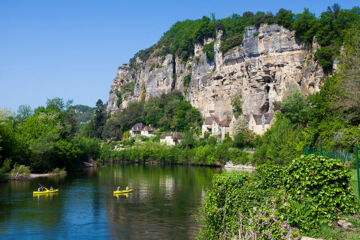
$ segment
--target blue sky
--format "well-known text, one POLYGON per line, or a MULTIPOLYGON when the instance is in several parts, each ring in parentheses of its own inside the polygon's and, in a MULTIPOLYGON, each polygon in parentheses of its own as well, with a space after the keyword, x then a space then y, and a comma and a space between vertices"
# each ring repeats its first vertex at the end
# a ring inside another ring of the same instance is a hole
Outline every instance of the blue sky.
POLYGON ((112 80, 116 74, 117 67, 126 62, 139 50, 151 46, 177 21, 188 19, 195 19, 215 13, 216 18, 223 18, 236 13, 240 14, 246 11, 271 11, 275 13, 281 8, 289 9, 296 13, 302 12, 303 8, 307 7, 312 12, 318 15, 330 5, 338 2, 343 9, 359 5, 359 1, 349 0, 336 1, 318 0, 291 1, 279 0, 250 1, 210 0, 157 1, 83 0, 0 0, 0 108, 8 108, 15 111, 22 104, 27 104, 33 107, 44 105, 47 98, 60 97, 66 100, 70 99, 74 100, 74 104, 83 104, 93 106, 99 97, 106 103, 112 80))

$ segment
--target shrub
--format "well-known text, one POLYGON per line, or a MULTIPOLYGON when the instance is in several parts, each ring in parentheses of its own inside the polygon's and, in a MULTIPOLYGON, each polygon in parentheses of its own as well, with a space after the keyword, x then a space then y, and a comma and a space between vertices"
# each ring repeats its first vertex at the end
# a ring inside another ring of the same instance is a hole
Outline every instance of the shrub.
POLYGON ((234 172, 216 175, 213 177, 213 185, 206 198, 202 212, 204 218, 200 221, 206 225, 202 228, 198 237, 202 239, 230 239, 234 236, 238 235, 240 226, 246 226, 249 224, 250 214, 254 208, 259 208, 263 202, 270 198, 270 197, 273 192, 268 189, 261 189, 256 187, 256 184, 250 176, 244 173, 234 172))
POLYGON ((242 44, 243 36, 243 34, 237 34, 239 35, 232 36, 225 39, 221 41, 220 47, 220 51, 224 53, 225 53, 232 49, 233 48, 242 44))
POLYGON ((30 168, 24 165, 21 165, 15 164, 13 168, 10 172, 11 178, 16 179, 24 178, 25 177, 29 176, 31 172, 30 173, 30 168))
POLYGON ((270 163, 269 163, 257 166, 256 175, 257 180, 258 178, 258 183, 260 187, 265 189, 268 188, 280 188, 283 186, 283 182, 284 172, 285 168, 281 166, 272 164, 270 163))
POLYGON ((290 205, 288 212, 290 223, 298 227, 304 231, 309 231, 319 226, 324 223, 329 224, 338 218, 339 214, 352 214, 358 212, 358 207, 355 198, 352 193, 350 185, 350 175, 349 171, 340 160, 332 159, 322 156, 310 155, 308 156, 302 156, 293 160, 287 169, 285 174, 284 185, 287 192, 290 205))
POLYGON ((214 41, 213 41, 209 43, 204 45, 203 47, 203 51, 206 55, 208 60, 211 61, 215 60, 214 59, 215 54, 214 49, 214 41))
POLYGON ((58 174, 65 174, 66 172, 65 168, 59 169, 61 168, 55 168, 55 169, 51 171, 51 173, 58 174))

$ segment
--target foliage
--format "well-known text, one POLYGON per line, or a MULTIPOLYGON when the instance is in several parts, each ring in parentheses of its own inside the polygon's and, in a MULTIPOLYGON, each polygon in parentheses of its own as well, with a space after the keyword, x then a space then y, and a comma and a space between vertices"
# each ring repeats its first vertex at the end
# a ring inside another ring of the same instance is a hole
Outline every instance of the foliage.
POLYGON ((99 158, 100 150, 100 144, 99 140, 94 138, 77 137, 73 139, 72 142, 80 151, 80 152, 77 157, 80 160, 84 162, 84 161, 88 161, 90 159, 95 160, 99 158))
POLYGON ((275 164, 284 165, 290 164, 291 160, 303 153, 303 148, 305 139, 304 127, 301 125, 294 124, 280 113, 275 115, 275 122, 271 128, 271 129, 266 132, 262 138, 262 144, 256 148, 254 155, 254 159, 257 164, 260 164, 269 161, 275 164))
POLYGON ((283 179, 285 176, 285 168, 281 166, 272 164, 271 163, 267 163, 262 165, 257 166, 256 177, 258 181, 258 184, 263 188, 281 188, 283 185, 283 179))
POLYGON ((292 216, 289 220, 291 224, 298 227, 305 232, 317 228, 322 224, 330 224, 335 220, 337 220, 340 214, 352 214, 357 213, 359 209, 354 196, 351 192, 350 183, 350 175, 349 171, 340 160, 331 159, 323 156, 310 155, 304 156, 294 159, 287 169, 285 174, 284 185, 287 192, 290 205, 288 209, 288 214, 292 216))
POLYGON ((187 131, 191 129, 195 130, 199 128, 202 120, 199 112, 196 108, 192 107, 190 103, 184 99, 181 93, 177 91, 174 91, 168 94, 164 94, 159 97, 154 97, 145 102, 130 103, 128 107, 121 112, 117 112, 109 119, 107 121, 104 127, 103 134, 103 138, 108 138, 121 139, 122 132, 124 132, 130 129, 137 123, 143 123, 147 125, 151 125, 152 127, 159 128, 163 131, 187 131))
POLYGON ((241 34, 237 34, 239 35, 236 35, 229 37, 222 41, 219 50, 220 48, 220 51, 225 53, 227 52, 233 48, 237 46, 241 45, 243 37, 243 35, 241 34))
POLYGON ((191 79, 191 74, 189 74, 185 76, 183 81, 184 87, 184 93, 185 97, 187 95, 187 91, 190 85, 191 79))
POLYGON ((297 88, 293 88, 290 92, 289 96, 288 96, 282 101, 281 106, 281 112, 285 118, 289 119, 291 122, 295 124, 300 123, 306 123, 310 118, 310 108, 309 104, 307 100, 300 92, 297 88))
MULTIPOLYGON (((360 12, 358 6, 351 9, 341 9, 338 4, 334 4, 321 14, 318 18, 306 8, 302 13, 296 14, 289 10, 284 9, 280 9, 275 15, 270 12, 244 12, 242 16, 235 14, 229 17, 222 19, 218 19, 205 17, 195 20, 186 20, 175 23, 163 36, 156 44, 147 49, 139 51, 130 61, 131 66, 136 66, 136 57, 145 62, 152 54, 158 56, 164 56, 167 54, 172 54, 183 60, 187 60, 194 55, 194 45, 197 43, 203 43, 205 39, 215 37, 216 31, 223 31, 220 47, 220 51, 225 53, 242 44, 243 37, 246 27, 251 26, 259 28, 261 24, 277 24, 295 32, 296 38, 311 47, 315 36, 321 47, 317 51, 316 58, 327 73, 331 73, 333 62, 340 52, 340 48, 343 43, 345 32, 355 26, 359 26, 360 22, 360 12)), ((205 45, 204 48, 209 48, 211 52, 207 52, 207 56, 209 60, 213 59, 212 55, 212 47, 205 45)), ((256 31, 254 37, 258 36, 258 31, 256 31)))
POLYGON ((26 166, 22 165, 15 164, 13 168, 10 172, 11 178, 18 179, 29 176, 30 174, 30 168, 26 166))
POLYGON ((350 121, 352 125, 360 124, 360 98, 358 93, 356 92, 360 91, 360 27, 349 30, 345 36, 343 53, 339 58, 339 69, 338 78, 341 78, 341 83, 339 86, 339 93, 333 102, 333 109, 338 109, 345 118, 345 119, 350 121))
POLYGON ((61 169, 59 168, 55 168, 55 169, 51 171, 51 173, 56 174, 65 174, 66 172, 65 168, 61 169))
MULTIPOLYGON (((88 160, 85 156, 84 149, 86 141, 84 139, 84 144, 79 144, 74 140, 76 125, 75 114, 75 110, 84 108, 83 106, 73 107, 70 100, 66 103, 61 98, 48 99, 46 107, 39 107, 32 111, 24 107, 16 117, 8 117, 2 120, 0 124, 0 163, 3 164, 4 159, 11 159, 11 165, 6 168, 15 167, 15 174, 24 169, 30 169, 35 172, 48 172, 56 168, 75 169, 80 166, 81 162, 88 160)), ((98 151, 95 143, 91 147, 91 151, 98 151)), ((10 160, 6 160, 5 165, 10 164, 10 160)))
POLYGON ((105 107, 105 106, 100 98, 96 103, 95 115, 94 116, 90 122, 86 125, 83 132, 82 133, 83 136, 93 138, 93 137, 100 138, 101 138, 105 123, 106 123, 107 115, 105 107))
POLYGON ((91 119, 93 116, 95 109, 91 107, 84 105, 75 105, 70 108, 73 109, 75 113, 75 115, 74 115, 77 125, 82 124, 84 124, 91 120, 91 119))
POLYGON ((231 104, 233 109, 233 113, 239 115, 243 114, 242 113, 242 104, 241 100, 239 96, 235 96, 231 98, 231 104))
POLYGON ((214 41, 211 42, 204 45, 202 51, 206 54, 207 58, 209 61, 213 61, 214 59, 215 54, 214 49, 214 41))
POLYGON ((230 130, 231 130, 232 136, 234 136, 234 145, 239 148, 248 147, 253 147, 253 145, 255 141, 256 136, 254 132, 249 129, 248 124, 248 122, 241 114, 235 122, 230 130))
POLYGON ((330 224, 335 220, 344 215, 350 215, 359 212, 359 205, 349 186, 350 177, 348 169, 338 160, 310 155, 294 159, 288 167, 282 167, 271 164, 258 166, 256 173, 251 175, 238 172, 225 173, 214 176, 212 189, 207 194, 202 211, 203 217, 201 221, 204 225, 200 232, 198 239, 232 239, 238 237, 245 239, 291 239, 299 236, 298 230, 304 235, 316 237, 323 237, 324 232, 319 228, 325 224, 330 224))
POLYGON ((145 163, 150 162, 156 162, 164 164, 180 164, 203 165, 217 166, 225 164, 227 161, 231 160, 235 163, 248 164, 252 159, 252 155, 237 149, 230 148, 233 142, 227 143, 216 143, 216 139, 212 137, 206 140, 198 141, 194 140, 192 133, 188 132, 180 145, 169 147, 159 143, 156 139, 149 140, 140 144, 134 143, 134 139, 131 138, 123 142, 124 150, 110 152, 110 160, 116 161, 135 162, 145 163))
POLYGON ((200 230, 199 239, 230 239, 238 234, 240 226, 247 226, 249 223, 251 210, 260 207, 262 203, 271 197, 272 190, 268 189, 261 189, 256 187, 256 182, 249 176, 243 173, 237 172, 231 172, 213 176, 213 178, 211 191, 207 194, 202 213, 204 217, 202 223, 206 226, 200 230))

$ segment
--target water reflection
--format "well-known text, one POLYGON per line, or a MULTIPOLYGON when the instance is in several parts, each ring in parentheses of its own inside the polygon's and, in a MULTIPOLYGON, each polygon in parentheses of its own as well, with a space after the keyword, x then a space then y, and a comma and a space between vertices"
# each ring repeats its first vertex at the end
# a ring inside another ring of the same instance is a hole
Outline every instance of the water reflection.
POLYGON ((9 238, 48 239, 56 239, 85 237, 89 239, 108 238, 133 239, 192 239, 199 228, 195 220, 198 209, 204 199, 206 189, 210 183, 215 170, 209 168, 149 166, 129 166, 113 166, 94 169, 79 173, 73 173, 61 178, 45 178, 22 182, 13 182, 0 184, 0 239, 9 238), (39 183, 45 186, 52 186, 59 189, 60 193, 33 196, 32 191, 36 190, 39 183), (120 185, 123 189, 127 186, 134 189, 134 193, 113 195, 113 191, 120 185))

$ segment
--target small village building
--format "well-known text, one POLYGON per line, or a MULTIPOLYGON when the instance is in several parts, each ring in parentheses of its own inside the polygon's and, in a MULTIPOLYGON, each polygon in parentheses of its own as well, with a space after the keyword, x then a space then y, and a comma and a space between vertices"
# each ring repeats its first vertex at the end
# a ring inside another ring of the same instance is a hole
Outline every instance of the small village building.
POLYGON ((253 131, 257 134, 259 135, 263 135, 271 126, 274 114, 272 113, 266 113, 264 114, 251 114, 249 120, 249 129, 253 131))
POLYGON ((230 134, 230 125, 232 121, 232 117, 231 119, 230 116, 229 117, 220 122, 221 139, 224 140, 226 134, 230 134))
POLYGON ((220 122, 219 118, 216 117, 215 119, 215 116, 212 124, 212 130, 211 134, 212 136, 216 136, 221 134, 221 129, 220 124, 221 120, 220 122))
POLYGON ((133 136, 137 135, 141 135, 141 133, 142 129, 146 126, 145 125, 141 123, 137 123, 131 128, 130 133, 130 135, 133 136))
POLYGON ((147 137, 151 137, 156 136, 152 133, 156 130, 150 126, 145 126, 145 125, 141 123, 137 123, 131 128, 130 133, 130 135, 133 137, 137 135, 145 136, 147 137))
POLYGON ((150 126, 145 126, 141 131, 141 135, 144 136, 151 137, 156 136, 152 133, 156 130, 150 126))
POLYGON ((162 135, 160 139, 160 143, 163 143, 169 146, 173 146, 179 144, 183 138, 181 134, 177 132, 169 132, 171 133, 166 133, 162 135))
POLYGON ((206 132, 210 132, 211 134, 212 130, 212 124, 214 120, 213 117, 206 117, 202 125, 202 136, 204 136, 206 132))

